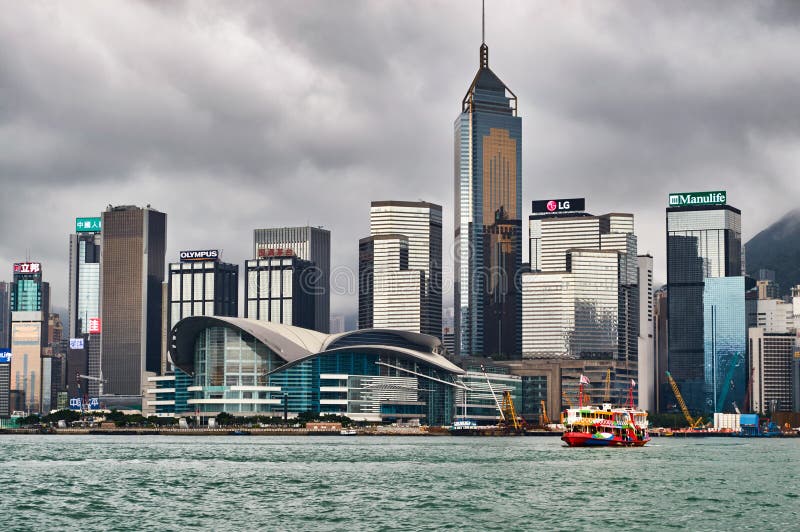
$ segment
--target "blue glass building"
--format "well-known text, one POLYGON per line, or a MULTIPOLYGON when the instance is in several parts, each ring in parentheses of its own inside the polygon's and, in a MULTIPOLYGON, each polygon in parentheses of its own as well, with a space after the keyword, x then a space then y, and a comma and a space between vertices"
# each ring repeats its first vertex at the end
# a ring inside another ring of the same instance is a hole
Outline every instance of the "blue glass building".
POLYGON ((455 165, 455 302, 455 347, 458 354, 464 355, 518 358, 521 352, 521 307, 516 279, 521 267, 521 221, 522 203, 521 148, 521 118, 517 116, 517 98, 488 66, 488 46, 483 42, 480 48, 480 67, 462 102, 462 111, 454 123, 455 165))
POLYGON ((703 293, 704 317, 703 323, 705 411, 717 412, 734 412, 733 403, 744 406, 744 398, 746 391, 747 367, 746 359, 747 347, 747 336, 745 302, 745 278, 742 276, 709 278, 705 280, 703 293))

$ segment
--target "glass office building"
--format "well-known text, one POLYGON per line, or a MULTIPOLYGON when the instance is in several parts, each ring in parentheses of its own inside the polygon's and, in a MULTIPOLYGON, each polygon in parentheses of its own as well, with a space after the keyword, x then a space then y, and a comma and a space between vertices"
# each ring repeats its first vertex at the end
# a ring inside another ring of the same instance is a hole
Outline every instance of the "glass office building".
POLYGON ((83 347, 79 349, 74 343, 67 358, 68 374, 68 392, 71 397, 78 397, 78 388, 88 392, 89 397, 97 397, 99 393, 98 381, 82 380, 78 382, 77 374, 99 377, 100 369, 100 334, 89 334, 89 320, 100 317, 100 299, 101 295, 100 266, 102 243, 102 236, 99 218, 77 218, 76 223, 76 232, 69 237, 70 247, 68 302, 69 328, 69 339, 83 339, 83 347), (84 221, 97 220, 96 224, 87 224, 89 228, 84 228, 84 221))
POLYGON ((479 69, 462 102, 462 111, 454 123, 455 165, 455 267, 454 290, 456 349, 460 355, 519 357, 521 308, 516 280, 521 267, 522 244, 521 237, 522 188, 521 161, 522 121, 517 115, 517 98, 489 67, 487 44, 481 43, 479 69))
MULTIPOLYGON (((667 233, 668 338, 668 368, 679 387, 688 407, 695 411, 706 411, 709 392, 706 387, 705 323, 704 286, 706 279, 742 275, 741 214, 739 210, 727 205, 680 206, 666 209, 667 233)), ((664 404, 675 404, 670 389, 665 389, 660 392, 669 398, 664 404)))
POLYGON ((745 278, 742 276, 709 278, 705 280, 703 293, 704 315, 704 374, 706 411, 721 412, 735 412, 734 404, 743 405, 746 391, 747 371, 747 335, 745 311, 745 278))
POLYGON ((320 300, 315 293, 318 287, 319 277, 313 263, 296 257, 291 249, 279 254, 274 250, 269 250, 263 258, 246 261, 245 318, 248 318, 309 328, 316 328, 316 317, 315 306, 320 300))

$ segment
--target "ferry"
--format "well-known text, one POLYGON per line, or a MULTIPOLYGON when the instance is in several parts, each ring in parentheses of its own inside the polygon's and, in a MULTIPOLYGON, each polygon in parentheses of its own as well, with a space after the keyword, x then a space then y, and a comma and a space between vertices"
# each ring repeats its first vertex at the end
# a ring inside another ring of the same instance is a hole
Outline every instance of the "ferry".
POLYGON ((648 430, 647 412, 627 407, 623 408, 613 408, 611 404, 603 404, 600 408, 593 406, 583 406, 566 409, 562 415, 565 431, 561 438, 569 447, 581 447, 598 446, 609 447, 613 446, 636 447, 645 445, 651 439, 648 430))

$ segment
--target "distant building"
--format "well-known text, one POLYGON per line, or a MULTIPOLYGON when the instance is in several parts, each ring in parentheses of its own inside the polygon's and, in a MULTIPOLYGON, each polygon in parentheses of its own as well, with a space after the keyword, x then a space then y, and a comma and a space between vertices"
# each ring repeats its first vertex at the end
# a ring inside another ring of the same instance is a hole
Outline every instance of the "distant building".
POLYGON ((39 262, 24 262, 14 264, 13 280, 10 297, 11 325, 10 347, 12 352, 10 394, 11 410, 26 411, 30 413, 40 412, 42 404, 42 361, 43 349, 46 345, 48 336, 49 296, 49 284, 42 281, 42 268, 39 262))
POLYGON ((330 317, 330 333, 333 334, 341 333, 346 331, 345 316, 335 315, 330 317))
POLYGON ((780 296, 779 291, 779 287, 775 281, 767 280, 758 280, 756 283, 758 294, 758 300, 771 299, 776 299, 780 296))
MULTIPOLYGON (((79 397, 77 374, 100 378, 100 360, 101 334, 96 332, 89 334, 89 322, 97 323, 100 317, 102 232, 101 217, 78 217, 75 222, 75 232, 69 236, 70 250, 69 265, 68 314, 69 320, 68 338, 82 341, 72 342, 67 358, 67 371, 69 375, 66 385, 69 397, 75 398, 79 397)), ((97 397, 99 392, 98 380, 81 380, 80 384, 81 394, 90 397, 97 397)))
POLYGON ((754 326, 765 330, 765 332, 786 332, 799 326, 795 319, 794 304, 777 299, 758 299, 756 302, 756 313, 754 326))
POLYGON ((179 262, 170 263, 168 267, 168 323, 169 330, 181 319, 191 316, 225 316, 236 317, 238 313, 238 265, 222 262, 218 250, 205 250, 203 251, 183 251, 179 262), (199 253, 206 253, 210 256, 195 256, 199 253))
POLYGON ((330 231, 319 227, 304 226, 262 229, 254 229, 254 259, 260 259, 275 255, 287 254, 288 249, 297 259, 312 262, 312 270, 309 274, 308 287, 303 289, 310 291, 313 297, 314 315, 314 330, 321 332, 328 332, 330 324, 330 290, 331 260, 330 231))
POLYGON ((793 370, 797 363, 795 355, 797 349, 795 332, 766 332, 763 328, 749 328, 749 341, 751 357, 752 381, 752 408, 754 412, 765 414, 776 412, 791 412, 793 408, 793 370))
POLYGON ((104 399, 117 404, 124 400, 136 405, 136 398, 142 395, 147 373, 155 374, 160 371, 161 356, 162 300, 162 284, 164 279, 167 215, 149 207, 121 206, 115 207, 109 206, 102 214, 103 250, 101 261, 101 320, 89 323, 89 334, 101 333, 102 375, 107 381, 104 385, 104 394, 127 397, 104 399))
POLYGON ((7 282, 0 282, 0 348, 5 348, 9 347, 10 337, 10 325, 11 321, 10 308, 10 294, 11 284, 7 282))
POLYGON ((654 293, 653 313, 654 317, 654 361, 655 373, 654 384, 656 392, 655 401, 656 399, 655 411, 660 412, 667 410, 666 401, 676 405, 666 378, 666 372, 668 370, 668 296, 666 288, 662 287, 654 293))
POLYGON ((442 206, 426 202, 390 201, 372 201, 370 213, 370 238, 360 240, 359 261, 360 280, 359 287, 359 328, 370 328, 377 315, 380 323, 374 326, 395 328, 395 318, 411 310, 402 299, 415 298, 410 304, 419 310, 412 310, 419 315, 411 321, 403 317, 396 325, 400 328, 434 336, 441 335, 442 319, 442 206), (397 260, 393 259, 396 249, 398 254, 397 260), (418 282, 422 283, 418 292, 416 287, 418 282), (403 255, 400 259, 400 245, 403 255), (402 305, 402 311, 396 305, 402 305))
POLYGON ((656 407, 656 380, 655 335, 653 300, 653 257, 649 255, 639 255, 638 260, 639 327, 638 348, 637 362, 638 366, 638 391, 639 407, 646 410, 651 411, 656 407))
POLYGON ((454 329, 451 325, 450 327, 443 327, 441 336, 442 342, 448 353, 453 354, 455 351, 455 336, 454 329))
POLYGON ((269 250, 262 258, 245 261, 246 285, 245 318, 297 326, 311 329, 317 327, 318 314, 314 305, 321 300, 314 293, 318 270, 311 261, 301 259, 290 250, 281 251, 269 250))
MULTIPOLYGON (((689 409, 698 412, 708 411, 713 405, 707 402, 710 393, 707 372, 713 369, 706 364, 704 324, 711 319, 704 316, 704 310, 717 305, 704 305, 704 283, 708 278, 742 277, 741 212, 728 204, 725 192, 671 193, 666 211, 667 225, 667 273, 669 316, 669 370, 676 382, 689 409)), ((737 333, 737 338, 746 336, 743 323, 741 333, 737 333)))

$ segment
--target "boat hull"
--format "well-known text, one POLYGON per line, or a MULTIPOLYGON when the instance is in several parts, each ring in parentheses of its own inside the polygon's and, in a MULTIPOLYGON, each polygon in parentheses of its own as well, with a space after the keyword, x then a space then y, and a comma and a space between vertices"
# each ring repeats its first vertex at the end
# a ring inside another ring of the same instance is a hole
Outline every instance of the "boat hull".
POLYGON ((627 440, 609 433, 597 433, 593 434, 578 432, 565 432, 561 438, 569 447, 640 447, 645 445, 651 439, 648 437, 644 439, 627 440))

